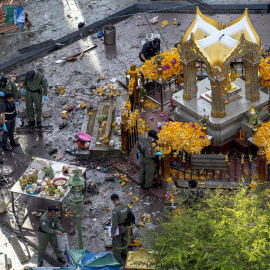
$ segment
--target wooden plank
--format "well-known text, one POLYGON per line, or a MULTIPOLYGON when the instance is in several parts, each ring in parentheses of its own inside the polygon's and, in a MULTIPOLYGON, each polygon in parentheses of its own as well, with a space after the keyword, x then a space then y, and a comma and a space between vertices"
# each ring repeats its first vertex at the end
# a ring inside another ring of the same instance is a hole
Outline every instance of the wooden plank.
MULTIPOLYGON (((3 34, 10 31, 15 30, 19 28, 18 25, 14 25, 13 23, 9 24, 8 24, 2 27, 0 27, 0 34, 3 34)), ((24 26, 27 26, 31 24, 27 21, 24 26)))
POLYGON ((191 155, 191 165, 192 169, 211 169, 228 170, 228 162, 225 161, 225 156, 223 155, 191 155))

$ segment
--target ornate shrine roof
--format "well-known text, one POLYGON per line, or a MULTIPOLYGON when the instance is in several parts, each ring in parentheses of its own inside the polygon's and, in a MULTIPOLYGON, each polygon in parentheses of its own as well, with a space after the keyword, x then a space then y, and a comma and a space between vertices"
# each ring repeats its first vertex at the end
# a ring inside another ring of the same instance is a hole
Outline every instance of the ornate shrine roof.
POLYGON ((194 37, 194 41, 198 48, 208 60, 209 64, 210 62, 212 66, 221 66, 236 47, 241 41, 240 39, 243 34, 245 39, 245 40, 257 44, 259 48, 261 44, 260 39, 251 22, 248 13, 248 9, 246 9, 243 15, 237 19, 231 22, 226 26, 225 24, 219 25, 219 22, 202 14, 197 6, 195 18, 186 32, 181 42, 184 43, 194 37))

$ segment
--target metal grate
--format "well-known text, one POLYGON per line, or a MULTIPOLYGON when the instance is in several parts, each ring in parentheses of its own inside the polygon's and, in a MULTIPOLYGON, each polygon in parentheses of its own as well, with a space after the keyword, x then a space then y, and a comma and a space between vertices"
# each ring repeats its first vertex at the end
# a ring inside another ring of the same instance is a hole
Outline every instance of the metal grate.
POLYGON ((31 45, 27 47, 22 48, 17 51, 22 54, 23 54, 28 52, 34 50, 50 45, 54 44, 55 42, 55 41, 51 39, 43 42, 41 42, 37 44, 31 45))
POLYGON ((28 262, 28 260, 18 240, 15 236, 12 236, 9 240, 15 252, 21 263, 28 262))

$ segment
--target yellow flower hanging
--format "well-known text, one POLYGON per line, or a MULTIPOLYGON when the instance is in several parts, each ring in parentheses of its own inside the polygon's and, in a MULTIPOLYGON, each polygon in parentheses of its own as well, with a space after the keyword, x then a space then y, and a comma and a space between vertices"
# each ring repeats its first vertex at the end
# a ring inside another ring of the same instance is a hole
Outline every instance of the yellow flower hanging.
POLYGON ((169 184, 173 183, 173 181, 171 177, 170 176, 167 180, 168 185, 169 184))

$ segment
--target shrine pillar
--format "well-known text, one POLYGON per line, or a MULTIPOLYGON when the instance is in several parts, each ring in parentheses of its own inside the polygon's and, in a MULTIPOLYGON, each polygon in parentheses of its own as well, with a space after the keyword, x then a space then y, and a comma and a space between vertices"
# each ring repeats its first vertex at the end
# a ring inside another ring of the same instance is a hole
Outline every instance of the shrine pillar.
POLYGON ((196 84, 196 59, 195 61, 189 62, 187 63, 183 61, 181 61, 183 65, 184 81, 184 89, 183 98, 186 100, 190 100, 197 97, 196 84))
POLYGON ((263 146, 259 146, 258 148, 257 157, 257 167, 259 179, 260 184, 261 183, 265 183, 266 181, 266 154, 263 146))
POLYGON ((128 154, 128 144, 127 127, 127 119, 128 117, 125 111, 121 116, 121 150, 124 156, 126 157, 128 154))
POLYGON ((212 95, 212 99, 211 116, 217 118, 221 118, 226 116, 225 105, 226 96, 225 91, 226 81, 226 77, 218 78, 211 78, 209 77, 211 87, 212 95))
POLYGON ((260 95, 258 87, 258 69, 259 63, 255 63, 255 64, 244 60, 245 68, 245 95, 246 99, 253 101, 253 102, 258 100, 260 99, 260 95))

